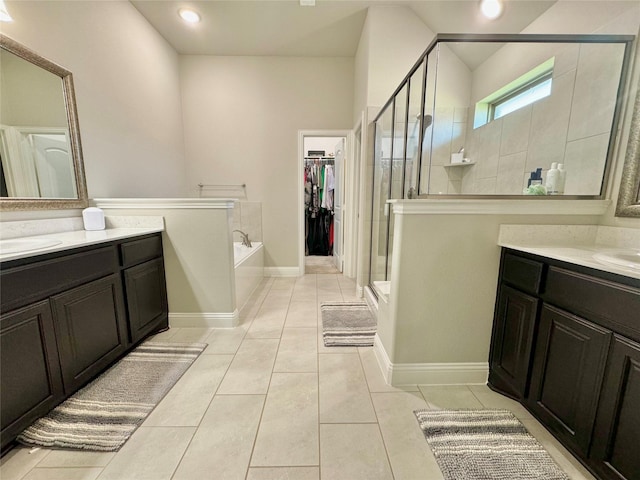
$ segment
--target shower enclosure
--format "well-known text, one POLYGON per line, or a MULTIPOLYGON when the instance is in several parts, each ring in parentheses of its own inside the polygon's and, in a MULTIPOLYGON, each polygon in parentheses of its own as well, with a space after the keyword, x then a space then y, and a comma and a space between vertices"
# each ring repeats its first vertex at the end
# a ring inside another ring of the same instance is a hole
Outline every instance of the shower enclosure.
POLYGON ((410 71, 375 119, 369 286, 378 297, 388 292, 394 237, 394 218, 388 200, 462 198, 489 199, 602 199, 606 185, 634 36, 617 35, 438 35, 410 71))

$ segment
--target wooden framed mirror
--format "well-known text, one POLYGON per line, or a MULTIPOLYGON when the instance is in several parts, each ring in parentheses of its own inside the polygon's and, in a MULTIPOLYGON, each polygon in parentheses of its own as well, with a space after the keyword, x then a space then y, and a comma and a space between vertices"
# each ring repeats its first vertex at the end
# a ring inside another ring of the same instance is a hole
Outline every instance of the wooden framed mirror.
POLYGON ((615 215, 621 217, 640 217, 640 87, 636 95, 632 118, 628 143, 620 186, 617 206, 615 215))
POLYGON ((71 72, 48 60, 10 38, 0 33, 0 210, 29 210, 83 208, 88 206, 88 201, 73 81, 71 72))

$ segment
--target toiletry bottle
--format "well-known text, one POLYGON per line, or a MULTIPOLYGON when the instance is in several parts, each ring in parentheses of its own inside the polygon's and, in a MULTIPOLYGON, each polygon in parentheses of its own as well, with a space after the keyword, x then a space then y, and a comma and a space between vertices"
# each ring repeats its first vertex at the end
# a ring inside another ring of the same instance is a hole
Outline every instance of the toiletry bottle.
POLYGON ((556 188, 557 194, 561 195, 564 194, 565 185, 566 177, 566 170, 564 170, 564 164, 560 163, 559 165, 558 163, 558 174, 556 188))
POLYGON ((548 195, 554 195, 558 194, 558 188, 557 188, 559 176, 559 171, 557 167, 557 163, 553 162, 550 169, 547 172, 545 185, 548 195))
POLYGON ((536 172, 531 172, 530 186, 531 185, 542 185, 542 168, 538 168, 534 171, 536 172))

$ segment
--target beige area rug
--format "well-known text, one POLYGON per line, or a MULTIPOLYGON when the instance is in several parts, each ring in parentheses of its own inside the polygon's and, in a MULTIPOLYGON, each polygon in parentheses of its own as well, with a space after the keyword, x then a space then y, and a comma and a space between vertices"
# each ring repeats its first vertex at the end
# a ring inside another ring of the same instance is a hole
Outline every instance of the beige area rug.
POLYGON ((512 480, 569 480, 568 476, 564 473, 540 443, 533 437, 513 414, 506 410, 416 410, 414 412, 427 441, 446 480, 485 480, 489 479, 512 480))
POLYGON ((47 415, 37 420, 16 438, 23 445, 95 451, 116 451, 120 448, 171 388, 187 370, 205 348, 207 344, 195 343, 164 343, 147 341, 129 353, 108 370, 54 409, 47 415))
POLYGON ((340 274, 339 270, 335 266, 333 263, 333 256, 305 256, 305 273, 310 274, 340 274))
POLYGON ((362 302, 336 302, 334 303, 322 303, 320 307, 323 330, 323 337, 324 345, 328 347, 335 346, 373 346, 377 323, 366 303, 362 302))

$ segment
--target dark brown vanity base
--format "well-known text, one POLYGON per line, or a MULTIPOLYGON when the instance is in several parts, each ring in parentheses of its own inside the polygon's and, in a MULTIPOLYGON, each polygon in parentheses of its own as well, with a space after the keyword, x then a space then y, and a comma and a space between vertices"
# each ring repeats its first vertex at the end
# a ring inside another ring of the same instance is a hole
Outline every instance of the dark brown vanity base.
POLYGON ((0 319, 1 447, 4 452, 21 431, 94 378, 150 334, 168 327, 168 310, 161 233, 153 234, 1 263, 0 276, 0 300, 2 313, 0 319))
POLYGON ((489 384, 491 388, 519 401, 598 478, 609 480, 640 480, 640 280, 604 272, 503 248, 491 346, 489 384))

